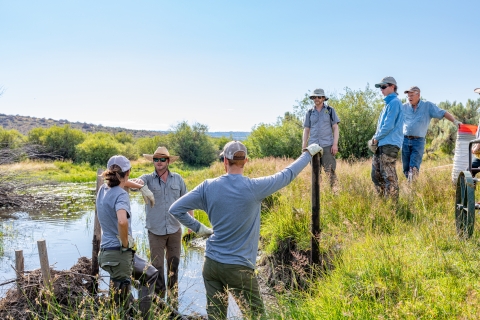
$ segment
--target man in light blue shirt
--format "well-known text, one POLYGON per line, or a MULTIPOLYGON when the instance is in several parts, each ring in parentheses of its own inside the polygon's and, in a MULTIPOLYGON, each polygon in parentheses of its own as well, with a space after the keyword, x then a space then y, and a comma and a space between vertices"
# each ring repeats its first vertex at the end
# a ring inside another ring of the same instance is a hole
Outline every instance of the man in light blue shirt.
POLYGON ((406 177, 410 180, 418 174, 422 160, 425 144, 425 138, 429 124, 432 118, 442 119, 444 117, 453 123, 457 127, 462 123, 457 120, 448 112, 438 107, 431 102, 420 100, 420 90, 417 86, 413 86, 404 92, 408 97, 408 102, 403 105, 404 120, 403 127, 403 132, 404 138, 402 148, 402 157, 403 171, 406 177))
POLYGON ((397 96, 397 85, 396 81, 393 77, 389 76, 382 79, 380 83, 375 84, 375 87, 380 88, 384 97, 385 105, 378 119, 376 132, 371 141, 377 147, 372 160, 372 166, 371 177, 377 192, 380 196, 389 197, 397 199, 399 190, 398 185, 398 179, 395 166, 399 150, 402 145, 403 139, 402 129, 403 119, 402 103, 397 96))

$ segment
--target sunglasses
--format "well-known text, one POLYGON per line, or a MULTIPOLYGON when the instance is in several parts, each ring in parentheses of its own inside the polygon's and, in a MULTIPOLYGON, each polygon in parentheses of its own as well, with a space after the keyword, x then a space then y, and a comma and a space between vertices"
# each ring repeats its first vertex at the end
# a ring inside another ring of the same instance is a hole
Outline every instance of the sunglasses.
POLYGON ((317 99, 321 99, 324 97, 313 96, 311 99, 313 100, 317 99))
POLYGON ((386 84, 388 85, 382 85, 379 87, 383 90, 390 86, 390 84, 386 84))
POLYGON ((158 161, 162 162, 166 162, 168 158, 153 158, 154 163, 155 162, 160 162, 158 161))

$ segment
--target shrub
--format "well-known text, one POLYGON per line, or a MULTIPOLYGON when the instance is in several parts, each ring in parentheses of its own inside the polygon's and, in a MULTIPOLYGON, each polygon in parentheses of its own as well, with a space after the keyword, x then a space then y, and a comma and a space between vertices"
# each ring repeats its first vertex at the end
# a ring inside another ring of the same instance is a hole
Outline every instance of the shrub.
POLYGON ((46 148, 46 152, 59 156, 65 159, 70 159, 75 160, 76 156, 76 145, 83 142, 86 136, 83 132, 77 129, 72 129, 68 124, 62 127, 54 126, 47 129, 43 128, 36 128, 31 130, 28 135, 28 139, 29 143, 42 145, 46 148))
POLYGON ((152 154, 159 146, 163 146, 167 148, 169 151, 171 148, 171 143, 170 141, 172 134, 169 134, 165 135, 160 135, 152 137, 148 137, 140 138, 136 141, 135 145, 137 150, 138 155, 148 154, 152 154))
POLYGON ((14 149, 20 147, 20 146, 26 139, 23 135, 16 130, 14 129, 7 130, 0 127, 0 149, 8 148, 9 149, 14 149))
POLYGON ((109 158, 114 155, 120 154, 124 154, 125 150, 125 146, 120 143, 110 134, 101 132, 89 135, 85 141, 76 147, 77 157, 77 162, 88 162, 93 165, 94 164, 104 166, 106 166, 109 158))
POLYGON ((195 123, 191 128, 186 121, 180 123, 174 128, 174 132, 171 137, 171 143, 176 155, 180 156, 183 162, 195 166, 207 166, 216 160, 216 147, 212 142, 207 135, 208 127, 205 125, 195 123))

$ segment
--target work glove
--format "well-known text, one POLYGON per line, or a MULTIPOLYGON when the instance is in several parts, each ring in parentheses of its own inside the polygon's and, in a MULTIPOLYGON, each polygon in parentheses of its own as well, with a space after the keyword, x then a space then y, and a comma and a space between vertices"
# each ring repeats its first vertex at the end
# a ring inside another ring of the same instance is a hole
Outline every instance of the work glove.
POLYGON ((373 141, 373 137, 372 139, 368 141, 368 148, 375 154, 377 150, 378 146, 378 142, 377 141, 374 145, 373 141))
POLYGON ((308 151, 311 155, 312 156, 313 156, 318 153, 319 153, 321 157, 323 154, 323 148, 318 145, 318 144, 315 143, 308 146, 308 147, 304 149, 304 151, 308 151))
POLYGON ((152 207, 155 205, 155 201, 153 193, 150 191, 146 184, 144 186, 139 189, 142 194, 143 197, 146 204, 150 204, 151 208, 152 207))
POLYGON ((121 246, 122 250, 124 249, 134 249, 135 245, 135 242, 133 237, 129 234, 128 237, 128 247, 126 248, 124 248, 120 237, 121 236, 117 235, 116 236, 120 243, 120 248, 121 246))
POLYGON ((460 125, 464 124, 462 122, 458 120, 454 120, 454 125, 458 128, 460 128, 460 125))
POLYGON ((212 229, 207 227, 201 223, 200 222, 200 226, 197 232, 195 233, 199 236, 208 236, 214 233, 212 229))

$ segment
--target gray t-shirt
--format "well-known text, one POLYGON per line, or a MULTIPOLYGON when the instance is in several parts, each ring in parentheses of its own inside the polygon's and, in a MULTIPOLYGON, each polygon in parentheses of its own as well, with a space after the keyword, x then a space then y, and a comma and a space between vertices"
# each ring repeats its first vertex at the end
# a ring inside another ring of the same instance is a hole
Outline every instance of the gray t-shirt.
POLYGON ((187 189, 183 179, 180 175, 176 173, 168 172, 167 183, 160 179, 155 170, 153 173, 144 175, 140 177, 152 192, 155 199, 155 204, 153 208, 149 205, 145 205, 146 211, 146 228, 155 235, 162 235, 173 234, 179 230, 181 226, 178 220, 171 215, 168 210, 173 203, 182 196, 187 193, 187 189))
POLYGON ((124 189, 118 186, 111 188, 105 184, 100 187, 98 192, 96 202, 97 214, 102 231, 101 244, 100 243, 101 248, 122 246, 116 235, 118 235, 118 226, 117 211, 123 209, 127 211, 128 223, 128 233, 132 236, 131 221, 131 213, 129 195, 124 189))
POLYGON ((240 265, 255 269, 259 237, 261 203, 263 199, 289 184, 311 160, 309 152, 304 152, 298 159, 282 171, 270 176, 251 179, 240 174, 226 174, 214 179, 206 180, 173 204, 170 208, 170 212, 185 226, 195 231, 199 229, 199 222, 188 214, 187 210, 200 209, 206 212, 212 225, 214 234, 207 239, 205 256, 220 263, 240 265))
POLYGON ((315 107, 307 112, 304 121, 303 128, 310 128, 310 134, 308 144, 316 143, 323 147, 332 146, 334 141, 333 136, 333 132, 332 125, 337 124, 340 122, 335 110, 332 108, 327 108, 327 105, 324 104, 323 108, 318 112, 315 107), (330 112, 332 113, 332 117, 330 117, 330 112))

